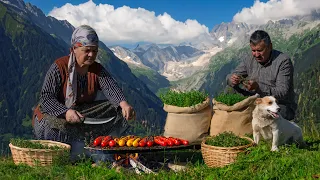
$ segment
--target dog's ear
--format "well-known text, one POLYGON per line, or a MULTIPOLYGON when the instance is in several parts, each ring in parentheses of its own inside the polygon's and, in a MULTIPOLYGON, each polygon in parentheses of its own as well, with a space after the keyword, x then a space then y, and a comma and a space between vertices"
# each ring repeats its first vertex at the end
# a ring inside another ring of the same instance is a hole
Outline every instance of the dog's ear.
POLYGON ((262 98, 257 98, 255 101, 255 105, 262 103, 262 98))

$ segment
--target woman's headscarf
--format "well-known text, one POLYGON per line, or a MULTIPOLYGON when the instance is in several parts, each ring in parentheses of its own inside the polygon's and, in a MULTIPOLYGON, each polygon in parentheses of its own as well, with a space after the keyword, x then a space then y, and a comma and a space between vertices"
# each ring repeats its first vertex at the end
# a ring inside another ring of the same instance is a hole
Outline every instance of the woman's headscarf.
POLYGON ((99 40, 97 34, 94 29, 87 25, 81 25, 75 29, 72 35, 71 42, 71 50, 69 58, 68 66, 68 70, 69 74, 67 87, 66 89, 66 93, 65 106, 69 108, 75 103, 77 95, 77 75, 75 70, 76 60, 73 50, 73 47, 92 46, 98 46, 99 40))

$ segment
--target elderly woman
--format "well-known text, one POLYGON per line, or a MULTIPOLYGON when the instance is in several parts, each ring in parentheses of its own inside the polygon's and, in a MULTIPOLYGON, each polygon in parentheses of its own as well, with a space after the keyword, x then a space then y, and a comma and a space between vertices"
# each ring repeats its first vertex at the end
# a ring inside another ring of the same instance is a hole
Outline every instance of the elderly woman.
POLYGON ((127 129, 128 125, 126 121, 133 118, 134 114, 133 108, 127 102, 122 91, 117 84, 104 67, 95 61, 98 51, 98 47, 99 39, 94 29, 86 25, 82 25, 74 30, 71 41, 71 47, 69 55, 58 59, 52 64, 46 75, 40 95, 40 103, 34 111, 33 121, 34 127, 34 133, 37 139, 52 140, 68 143, 72 146, 71 152, 80 151, 83 149, 85 139, 89 140, 100 135, 112 135, 119 136, 127 129), (110 121, 103 124, 93 125, 83 124, 82 119, 88 117, 97 119, 115 117, 110 121))

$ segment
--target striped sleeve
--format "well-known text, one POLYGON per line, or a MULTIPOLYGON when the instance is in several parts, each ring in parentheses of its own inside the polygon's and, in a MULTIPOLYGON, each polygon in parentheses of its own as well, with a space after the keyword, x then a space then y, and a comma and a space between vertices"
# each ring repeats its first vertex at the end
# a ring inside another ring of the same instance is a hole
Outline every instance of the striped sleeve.
POLYGON ((110 102, 111 101, 113 104, 118 105, 119 105, 121 101, 126 101, 125 97, 122 90, 121 90, 117 84, 117 83, 106 70, 103 66, 100 75, 98 79, 100 86, 104 94, 110 102))
POLYGON ((64 114, 69 109, 63 104, 62 104, 58 101, 58 97, 61 85, 61 77, 60 72, 56 63, 53 63, 47 73, 43 84, 40 96, 40 101, 41 111, 50 115, 57 116, 64 114))

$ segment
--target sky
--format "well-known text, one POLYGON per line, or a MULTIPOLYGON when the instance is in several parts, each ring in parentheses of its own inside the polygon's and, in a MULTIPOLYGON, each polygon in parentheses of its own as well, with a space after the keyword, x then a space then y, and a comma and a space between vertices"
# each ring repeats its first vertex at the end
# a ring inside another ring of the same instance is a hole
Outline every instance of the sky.
MULTIPOLYGON (((156 16, 165 12, 169 14, 174 19, 183 22, 189 19, 196 19, 199 23, 207 26, 211 30, 213 26, 222 22, 231 22, 234 14, 235 14, 243 9, 241 8, 253 6, 254 0, 92 0, 96 4, 108 4, 114 6, 115 9, 124 6, 128 6, 131 8, 143 8, 149 11, 154 11, 156 16)), ((25 0, 38 7, 47 15, 54 7, 60 7, 68 3, 75 5, 81 4, 89 1, 87 0, 25 0)), ((267 2, 265 0, 261 2, 267 2)))
POLYGON ((72 0, 24 0, 38 7, 46 14, 61 20, 68 20, 72 25, 76 27, 82 24, 87 24, 93 27, 98 33, 100 40, 107 44, 117 44, 142 42, 146 42, 169 44, 178 44, 182 42, 187 42, 202 36, 207 36, 215 25, 225 22, 245 22, 249 24, 262 24, 272 20, 278 20, 297 15, 304 15, 309 13, 313 10, 320 9, 320 0, 235 0, 72 0))

